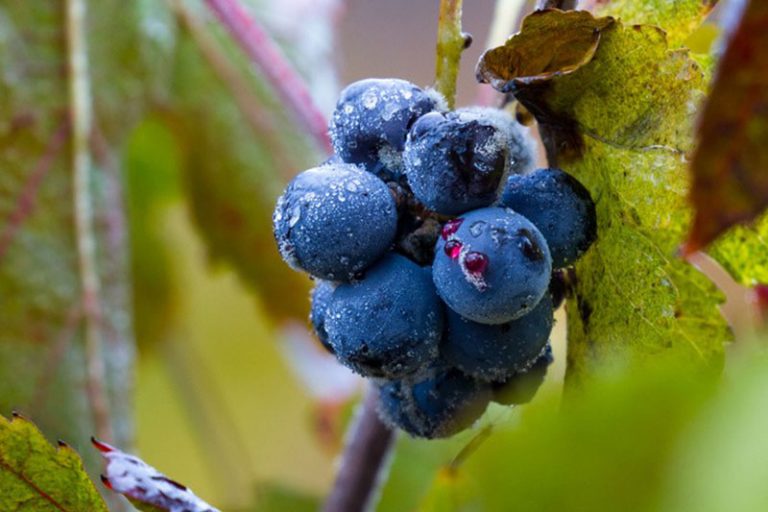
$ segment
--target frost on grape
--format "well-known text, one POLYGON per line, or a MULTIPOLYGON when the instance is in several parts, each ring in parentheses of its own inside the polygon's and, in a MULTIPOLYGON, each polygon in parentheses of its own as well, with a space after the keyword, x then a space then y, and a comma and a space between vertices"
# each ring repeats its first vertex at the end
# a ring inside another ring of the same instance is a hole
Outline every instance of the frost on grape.
POLYGON ((99 450, 106 461, 106 474, 102 476, 102 481, 109 489, 124 495, 130 500, 141 505, 149 505, 170 512, 219 512, 219 510, 211 506, 199 498, 188 488, 164 475, 138 458, 121 451, 114 447, 92 438, 93 445, 99 450))

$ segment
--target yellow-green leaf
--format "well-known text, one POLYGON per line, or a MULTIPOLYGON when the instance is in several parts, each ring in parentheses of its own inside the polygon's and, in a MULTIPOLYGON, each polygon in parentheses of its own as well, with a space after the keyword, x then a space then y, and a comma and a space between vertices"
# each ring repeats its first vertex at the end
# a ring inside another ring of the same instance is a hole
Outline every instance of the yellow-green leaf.
POLYGON ((613 16, 628 24, 644 24, 657 26, 666 31, 670 46, 674 47, 679 46, 699 27, 706 16, 713 8, 718 0, 612 0, 598 6, 595 10, 595 14, 613 16))
POLYGON ((29 511, 76 512, 84 511, 93 512, 107 512, 106 505, 83 469, 82 461, 77 453, 67 445, 61 442, 58 448, 51 446, 32 422, 20 417, 14 417, 10 421, 0 415, 0 509, 4 512, 29 511))
MULTIPOLYGON (((545 80, 538 79, 533 83, 513 70, 492 68, 481 62, 482 78, 504 77, 507 81, 495 86, 512 93, 537 117, 550 152, 548 157, 585 184, 597 204, 598 240, 578 264, 574 298, 568 302, 569 352, 569 378, 576 379, 590 373, 590 365, 611 358, 645 359, 663 352, 677 355, 679 360, 709 370, 719 370, 729 332, 717 308, 721 298, 706 278, 676 256, 687 231, 691 215, 687 204, 688 180, 684 153, 693 147, 692 128, 697 107, 705 93, 707 76, 686 50, 669 50, 663 31, 651 26, 626 26, 617 21, 604 26, 598 44, 589 61, 565 74, 551 69, 545 80)), ((562 11, 542 11, 524 20, 522 32, 505 43, 505 52, 538 59, 552 53, 546 28, 568 33, 568 19, 579 29, 584 22, 562 11)))

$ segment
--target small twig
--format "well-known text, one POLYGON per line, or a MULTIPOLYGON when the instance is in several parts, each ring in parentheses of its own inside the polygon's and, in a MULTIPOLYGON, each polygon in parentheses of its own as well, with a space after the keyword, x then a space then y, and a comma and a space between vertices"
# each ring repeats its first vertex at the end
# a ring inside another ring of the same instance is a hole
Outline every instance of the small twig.
POLYGON ((63 120, 47 145, 42 156, 32 170, 17 200, 16 206, 10 214, 3 230, 0 234, 0 262, 4 256, 25 220, 33 213, 37 203, 36 198, 41 185, 51 169, 56 159, 60 154, 66 140, 69 135, 69 128, 68 121, 63 120))
POLYGON ((447 467, 448 470, 455 473, 466 461, 470 456, 476 452, 485 441, 489 439, 494 430, 494 426, 492 424, 488 424, 481 429, 459 452, 453 459, 447 467))
POLYGON ((91 166, 89 145, 92 118, 86 35, 86 5, 84 0, 66 0, 66 31, 70 118, 72 129, 72 152, 74 216, 85 328, 86 364, 86 389, 93 415, 96 434, 103 439, 112 440, 112 427, 105 387, 105 373, 100 326, 101 313, 99 279, 96 263, 96 246, 93 209, 90 185, 91 166))
POLYGON ((379 418, 377 412, 378 393, 372 385, 367 391, 364 400, 348 433, 348 438, 334 486, 324 505, 323 512, 358 512, 367 510, 372 506, 385 470, 395 435, 379 418))
POLYGON ((462 51, 466 48, 468 40, 462 30, 461 20, 462 16, 462 0, 441 0, 438 24, 438 33, 436 51, 436 77, 435 88, 446 98, 449 108, 454 108, 456 91, 456 86, 460 60, 462 51))
POLYGON ((253 93, 245 77, 223 52, 215 38, 213 38, 200 21, 181 0, 166 0, 171 10, 195 42, 200 52, 211 68, 214 73, 230 92, 234 101, 246 121, 258 137, 263 138, 266 144, 273 149, 270 153, 282 175, 284 179, 288 180, 293 177, 294 171, 297 166, 287 157, 292 153, 286 148, 285 138, 280 136, 279 132, 276 128, 276 119, 264 108, 260 108, 260 101, 253 93))
POLYGON ((205 0, 206 5, 213 12, 250 59, 263 73, 269 83, 291 111, 297 120, 315 140, 319 147, 328 153, 332 152, 326 117, 316 105, 303 79, 290 64, 279 47, 271 38, 264 28, 245 10, 238 0, 205 0))

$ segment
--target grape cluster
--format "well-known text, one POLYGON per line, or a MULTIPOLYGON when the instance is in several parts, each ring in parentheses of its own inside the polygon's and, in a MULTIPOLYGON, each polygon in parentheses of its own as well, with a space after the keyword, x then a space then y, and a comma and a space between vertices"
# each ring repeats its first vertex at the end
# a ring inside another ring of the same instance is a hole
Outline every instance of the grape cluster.
POLYGON ((380 394, 380 414, 385 421, 415 436, 430 438, 450 436, 475 422, 491 400, 508 405, 529 402, 541 383, 553 358, 549 342, 554 310, 562 294, 557 276, 589 248, 596 235, 595 209, 588 192, 579 182, 559 169, 533 169, 533 152, 523 128, 508 114, 497 109, 471 108, 448 111, 440 95, 399 79, 368 79, 351 84, 342 93, 329 126, 335 155, 320 166, 298 174, 279 199, 273 216, 274 234, 285 262, 315 277, 310 320, 319 340, 341 363, 375 382, 380 394))

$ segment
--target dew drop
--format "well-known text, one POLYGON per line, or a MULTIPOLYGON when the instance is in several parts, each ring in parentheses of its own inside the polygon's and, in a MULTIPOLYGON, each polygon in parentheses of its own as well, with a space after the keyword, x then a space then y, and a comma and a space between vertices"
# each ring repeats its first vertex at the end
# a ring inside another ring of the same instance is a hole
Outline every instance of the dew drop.
POLYGON ((354 109, 353 105, 349 103, 345 103, 343 107, 343 109, 344 113, 349 114, 351 114, 354 110, 354 109))
POLYGON ((469 273, 474 274, 483 274, 487 269, 489 260, 487 255, 475 251, 467 253, 464 259, 464 266, 469 273))
POLYGON ((378 99, 376 94, 373 90, 369 90, 363 95, 362 102, 363 105, 366 109, 371 110, 375 108, 378 102, 378 99))
POLYGON ((463 222, 464 218, 458 218, 448 221, 443 227, 441 233, 442 239, 446 240, 452 235, 457 232, 457 231, 463 222))
POLYGON ((292 210, 291 216, 289 220, 289 227, 294 227, 299 221, 301 217, 301 209, 300 205, 296 205, 292 210))
POLYGON ((471 224, 469 229, 470 233, 473 237, 479 237, 483 232, 486 222, 484 221, 476 221, 471 224))
POLYGON ((451 240, 445 243, 444 250, 445 254, 450 258, 454 260, 458 259, 462 249, 462 245, 459 241, 451 240))

